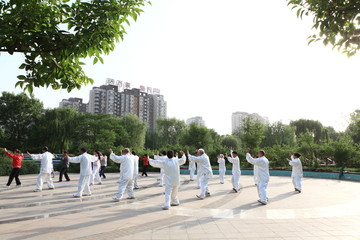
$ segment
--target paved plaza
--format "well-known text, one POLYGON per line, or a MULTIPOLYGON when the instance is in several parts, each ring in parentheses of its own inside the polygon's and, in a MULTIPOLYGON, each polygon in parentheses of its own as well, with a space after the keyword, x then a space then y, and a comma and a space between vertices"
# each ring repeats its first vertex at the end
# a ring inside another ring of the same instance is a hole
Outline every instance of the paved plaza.
MULTIPOLYGON (((123 200, 119 202, 111 202, 117 188, 118 173, 110 173, 102 184, 92 187, 93 195, 79 199, 71 198, 77 189, 78 174, 70 174, 71 182, 55 183, 56 190, 31 191, 35 188, 36 175, 21 176, 23 186, 19 188, 14 187, 0 190, 0 239, 16 240, 21 239, 89 239, 93 240, 100 239, 230 239, 304 239, 360 239, 360 182, 355 182, 307 178, 303 179, 303 192, 299 194, 294 193, 290 177, 271 177, 268 189, 269 205, 260 205, 255 201, 258 199, 252 176, 241 176, 242 190, 238 193, 232 193, 231 176, 226 176, 226 184, 220 184, 216 175, 209 184, 211 196, 201 201, 195 197, 199 192, 194 181, 189 181, 187 175, 182 175, 179 197, 182 204, 167 211, 160 209, 164 199, 163 188, 158 186, 158 173, 150 173, 148 178, 139 178, 141 189, 135 190, 136 200, 123 200)), ((8 177, 0 177, 1 182, 5 184, 8 177)))

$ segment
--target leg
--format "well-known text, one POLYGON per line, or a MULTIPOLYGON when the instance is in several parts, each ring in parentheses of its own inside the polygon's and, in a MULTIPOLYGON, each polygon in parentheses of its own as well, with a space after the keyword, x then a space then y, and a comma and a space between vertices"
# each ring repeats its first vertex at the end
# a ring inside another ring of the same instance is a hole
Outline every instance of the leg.
POLYGON ((241 176, 237 175, 235 175, 233 176, 234 180, 233 185, 236 190, 238 191, 240 189, 239 184, 239 177, 241 176))
POLYGON ((194 170, 192 169, 188 170, 190 171, 190 179, 191 181, 194 180, 194 170))
POLYGON ((171 185, 166 184, 165 187, 165 202, 163 206, 164 207, 170 207, 170 201, 171 189, 171 185))
POLYGON ((137 174, 135 174, 133 180, 134 184, 134 188, 137 189, 139 188, 137 181, 137 174))
POLYGON ((19 178, 19 174, 21 169, 19 168, 15 168, 16 170, 14 178, 15 177, 16 184, 17 186, 21 185, 21 182, 19 178))
POLYGON ((85 176, 84 179, 85 185, 84 183, 84 188, 82 194, 85 195, 91 195, 91 190, 89 184, 90 183, 89 180, 90 176, 85 176))
POLYGON ((295 180, 295 177, 292 177, 293 188, 294 186, 295 190, 297 188, 295 180))
POLYGON ((259 187, 258 188, 260 192, 259 191, 260 195, 260 201, 264 202, 265 203, 269 202, 268 201, 267 198, 268 200, 267 195, 267 182, 259 182, 258 185, 259 187))
POLYGON ((179 187, 180 186, 172 186, 171 191, 171 204, 174 205, 175 205, 175 206, 180 204, 177 196, 178 191, 179 187))
POLYGON ((204 175, 202 177, 201 175, 200 182, 200 188, 201 190, 200 197, 205 198, 206 196, 207 191, 208 193, 208 186, 207 188, 208 181, 207 177, 204 175))
POLYGON ((160 179, 159 186, 163 186, 164 172, 163 168, 161 168, 160 171, 160 179))
POLYGON ((65 171, 64 167, 61 167, 59 177, 59 182, 63 181, 62 180, 63 175, 64 173, 64 169, 65 171))
POLYGON ((13 168, 9 176, 9 177, 8 181, 6 185, 9 186, 10 186, 15 176, 16 172, 15 168, 13 168))
POLYGON ((126 188, 129 180, 120 179, 118 187, 118 194, 116 195, 116 199, 120 200, 121 199, 122 199, 126 188))
POLYGON ((47 174, 45 175, 47 182, 48 188, 50 189, 54 189, 55 188, 53 182, 51 175, 52 174, 47 174))
POLYGON ((90 176, 83 176, 81 174, 78 182, 78 190, 76 194, 73 195, 76 196, 81 197, 83 193, 86 183, 87 181, 88 183, 89 177, 90 176))
POLYGON ((41 192, 43 185, 43 173, 39 173, 39 174, 37 178, 36 190, 40 190, 41 192))
POLYGON ((94 184, 95 170, 94 172, 95 167, 94 167, 91 174, 90 179, 90 185, 93 185, 94 184))
POLYGON ((197 183, 197 187, 200 188, 201 182, 200 177, 197 173, 197 178, 196 179, 197 183))
POLYGON ((134 184, 133 180, 129 180, 126 187, 127 194, 129 198, 133 198, 135 197, 134 194, 133 190, 134 188, 134 184))
POLYGON ((295 180, 296 190, 297 188, 300 192, 302 190, 301 179, 302 181, 301 177, 297 176, 296 178, 295 176, 295 180))
POLYGON ((70 179, 67 173, 68 169, 66 168, 64 172, 64 175, 67 181, 70 181, 70 179))
POLYGON ((96 167, 95 176, 96 181, 101 184, 101 180, 99 172, 99 167, 96 167))

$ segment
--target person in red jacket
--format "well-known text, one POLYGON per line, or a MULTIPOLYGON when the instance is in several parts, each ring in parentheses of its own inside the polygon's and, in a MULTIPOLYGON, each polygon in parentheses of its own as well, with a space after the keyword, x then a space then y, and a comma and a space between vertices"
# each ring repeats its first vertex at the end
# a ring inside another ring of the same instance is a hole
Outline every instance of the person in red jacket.
POLYGON ((7 183, 4 187, 5 188, 10 188, 10 186, 14 178, 15 178, 16 182, 16 186, 21 186, 21 183, 19 179, 19 175, 21 167, 21 164, 24 159, 24 158, 20 150, 18 149, 17 148, 14 152, 14 154, 9 153, 7 149, 5 147, 4 150, 9 157, 12 158, 12 166, 13 168, 10 174, 9 179, 7 183))
POLYGON ((139 157, 139 160, 140 158, 143 162, 143 167, 142 176, 147 176, 145 177, 149 176, 147 174, 147 170, 149 163, 149 158, 147 154, 146 153, 143 157, 139 157))

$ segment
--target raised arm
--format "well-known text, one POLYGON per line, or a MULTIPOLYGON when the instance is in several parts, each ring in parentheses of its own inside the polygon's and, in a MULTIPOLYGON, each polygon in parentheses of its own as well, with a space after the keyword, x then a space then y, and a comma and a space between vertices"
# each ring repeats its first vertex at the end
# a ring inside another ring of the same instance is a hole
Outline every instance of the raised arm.
POLYGON ((189 159, 190 160, 194 162, 199 163, 203 161, 203 158, 200 156, 198 156, 188 155, 189 159))
POLYGON ((182 165, 186 163, 186 156, 184 152, 180 152, 182 155, 183 156, 179 159, 177 159, 180 166, 181 165, 182 165))
POLYGON ((41 160, 44 156, 44 154, 33 154, 27 153, 31 156, 32 160, 41 160))
POLYGON ((115 162, 117 163, 121 163, 125 160, 125 156, 124 155, 122 156, 118 156, 113 153, 110 154, 110 159, 115 162))
POLYGON ((164 166, 164 161, 162 160, 158 160, 150 159, 149 157, 149 164, 153 167, 159 168, 163 168, 164 166))
POLYGON ((81 160, 81 156, 77 156, 75 157, 68 157, 69 162, 74 163, 80 163, 81 160))

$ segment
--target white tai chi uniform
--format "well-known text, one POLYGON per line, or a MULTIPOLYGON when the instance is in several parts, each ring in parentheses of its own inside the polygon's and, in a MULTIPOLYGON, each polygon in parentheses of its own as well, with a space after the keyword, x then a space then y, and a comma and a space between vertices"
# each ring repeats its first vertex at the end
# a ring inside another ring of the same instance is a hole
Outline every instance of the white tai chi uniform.
POLYGON ((223 185, 226 171, 225 160, 224 158, 218 158, 218 161, 217 161, 219 165, 219 173, 220 183, 222 183, 223 185))
MULTIPOLYGON (((159 186, 164 186, 164 179, 165 173, 163 168, 160 168, 160 174, 159 181, 160 179, 159 186)), ((157 160, 162 161, 166 159, 169 159, 165 156, 154 155, 154 159, 157 160)))
POLYGON ((188 168, 190 172, 190 180, 193 181, 194 179, 196 168, 196 163, 192 161, 189 161, 189 166, 188 168))
POLYGON ((95 178, 97 182, 101 184, 101 178, 99 172, 101 166, 100 159, 96 156, 95 156, 97 160, 93 162, 93 166, 92 173, 90 179, 90 184, 94 185, 95 180, 95 178))
POLYGON ((257 166, 258 167, 257 171, 257 175, 258 181, 257 188, 260 199, 260 201, 266 204, 268 202, 267 193, 267 187, 269 180, 269 163, 268 159, 264 156, 263 156, 259 158, 252 158, 250 154, 248 153, 247 152, 246 157, 247 161, 252 164, 257 166))
POLYGON ((133 155, 134 167, 133 179, 134 183, 134 188, 137 189, 139 188, 137 181, 139 168, 139 157, 137 155, 133 155))
POLYGON ((134 161, 133 157, 129 153, 121 156, 118 156, 113 153, 110 154, 110 159, 114 161, 115 162, 120 164, 120 178, 118 188, 118 193, 114 199, 118 200, 122 199, 125 191, 125 189, 127 193, 129 198, 134 198, 133 185, 134 165, 134 161))
POLYGON ((180 183, 180 165, 184 165, 186 161, 186 157, 184 153, 181 159, 175 157, 171 159, 167 157, 162 157, 163 160, 155 160, 149 159, 149 162, 151 166, 160 168, 164 170, 165 178, 165 202, 163 206, 164 207, 170 207, 170 205, 179 205, 179 201, 177 196, 178 190, 180 183))
POLYGON ((258 168, 255 164, 253 167, 253 174, 255 185, 257 185, 259 181, 258 176, 258 168))
POLYGON ((41 160, 40 172, 37 178, 36 190, 37 190, 41 191, 43 187, 43 181, 46 181, 49 189, 54 189, 54 186, 53 181, 51 177, 51 173, 53 169, 53 165, 52 160, 54 156, 50 153, 48 151, 41 154, 33 154, 29 155, 31 156, 33 160, 41 160))
POLYGON ((294 187, 300 191, 302 190, 302 185, 301 183, 303 175, 303 171, 302 164, 299 158, 294 158, 294 156, 291 156, 291 160, 292 159, 289 163, 292 167, 292 180, 294 187))
POLYGON ((238 156, 234 157, 236 158, 228 157, 228 160, 231 164, 232 162, 232 183, 233 187, 237 192, 240 188, 240 185, 239 185, 241 173, 240 166, 240 161, 238 156))
POLYGON ((201 191, 199 197, 201 198, 205 198, 208 192, 208 179, 212 178, 213 174, 209 158, 204 152, 201 156, 195 156, 189 155, 189 159, 197 163, 198 172, 197 173, 197 177, 199 178, 201 191))
POLYGON ((91 162, 95 162, 98 158, 94 156, 87 153, 84 153, 76 157, 69 157, 69 162, 76 163, 80 163, 80 177, 78 183, 78 189, 77 193, 72 196, 76 197, 80 197, 84 195, 91 195, 90 187, 89 186, 91 173, 92 175, 91 162))

